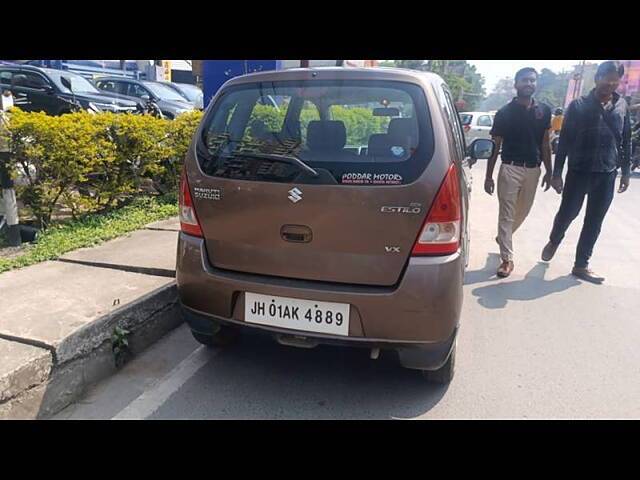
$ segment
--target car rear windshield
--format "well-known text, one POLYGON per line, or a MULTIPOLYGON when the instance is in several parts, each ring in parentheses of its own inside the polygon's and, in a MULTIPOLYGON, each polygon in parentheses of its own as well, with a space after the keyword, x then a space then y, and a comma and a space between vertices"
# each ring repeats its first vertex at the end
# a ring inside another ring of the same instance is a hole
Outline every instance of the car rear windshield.
POLYGON ((394 185, 410 183, 419 177, 432 157, 434 140, 429 112, 424 92, 419 86, 403 82, 348 80, 334 81, 311 80, 299 81, 268 82, 229 87, 219 96, 203 122, 197 150, 201 168, 205 174, 221 177, 263 181, 357 185, 394 185), (319 176, 310 175, 305 165, 315 170, 319 176))
POLYGON ((470 125, 472 121, 473 115, 464 113, 462 113, 459 115, 461 120, 462 125, 470 125))

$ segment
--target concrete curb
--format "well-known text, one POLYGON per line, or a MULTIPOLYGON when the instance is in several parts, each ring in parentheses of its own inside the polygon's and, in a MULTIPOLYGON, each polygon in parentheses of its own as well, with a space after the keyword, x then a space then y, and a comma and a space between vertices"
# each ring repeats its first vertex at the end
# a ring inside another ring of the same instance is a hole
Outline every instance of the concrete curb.
POLYGON ((11 346, 4 348, 18 348, 27 349, 11 371, 0 378, 0 419, 40 419, 47 418, 61 410, 78 398, 88 386, 112 374, 117 370, 111 346, 111 336, 116 326, 129 330, 129 357, 138 354, 165 334, 181 324, 183 320, 178 303, 176 284, 172 282, 149 293, 99 318, 65 338, 57 347, 46 349, 39 346, 21 344, 19 339, 12 339, 11 346))

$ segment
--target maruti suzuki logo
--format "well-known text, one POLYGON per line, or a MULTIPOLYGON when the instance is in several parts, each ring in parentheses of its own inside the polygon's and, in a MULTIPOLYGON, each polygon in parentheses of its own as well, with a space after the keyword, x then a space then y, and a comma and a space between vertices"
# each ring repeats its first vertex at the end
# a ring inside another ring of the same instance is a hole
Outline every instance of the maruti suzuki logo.
POLYGON ((296 203, 302 200, 302 194, 303 192, 297 188, 294 188, 288 191, 289 194, 288 199, 294 203, 296 203))

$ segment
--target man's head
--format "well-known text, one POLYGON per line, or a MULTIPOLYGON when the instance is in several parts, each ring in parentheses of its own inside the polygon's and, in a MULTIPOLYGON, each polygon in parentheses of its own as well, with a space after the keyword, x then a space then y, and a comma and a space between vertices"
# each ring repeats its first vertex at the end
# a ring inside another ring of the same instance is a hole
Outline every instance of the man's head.
POLYGON ((621 79, 624 74, 624 67, 619 61, 604 61, 598 68, 595 77, 595 87, 597 94, 610 96, 618 87, 621 79))
POLYGON ((535 91, 538 77, 537 71, 533 68, 528 67, 520 70, 516 73, 515 78, 515 88, 519 97, 530 98, 535 91))

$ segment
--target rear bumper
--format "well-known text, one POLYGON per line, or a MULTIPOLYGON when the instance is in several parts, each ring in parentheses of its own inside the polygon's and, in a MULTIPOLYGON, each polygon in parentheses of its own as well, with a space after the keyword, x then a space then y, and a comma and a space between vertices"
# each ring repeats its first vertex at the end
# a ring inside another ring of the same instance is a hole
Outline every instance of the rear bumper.
POLYGON ((370 349, 376 348, 395 351, 401 364, 406 368, 422 370, 436 370, 445 364, 455 343, 457 332, 457 327, 448 339, 443 342, 420 343, 416 342, 409 343, 377 340, 364 338, 338 337, 316 334, 305 334, 301 336, 284 329, 268 327, 213 316, 194 311, 182 305, 183 316, 192 331, 205 335, 210 335, 216 333, 220 326, 230 326, 253 330, 264 334, 273 336, 279 343, 306 348, 313 347, 321 344, 365 348, 370 349))
POLYGON ((444 257, 417 257, 411 259, 399 284, 391 287, 376 287, 297 280, 221 270, 210 266, 203 240, 180 232, 177 255, 177 283, 179 296, 192 330, 210 334, 214 323, 226 323, 283 334, 295 334, 315 339, 320 343, 344 343, 369 347, 392 348, 439 348, 452 342, 458 325, 462 303, 463 259, 459 253, 444 257), (321 301, 346 303, 350 304, 350 324, 348 337, 290 330, 246 323, 244 319, 244 292, 321 301))

